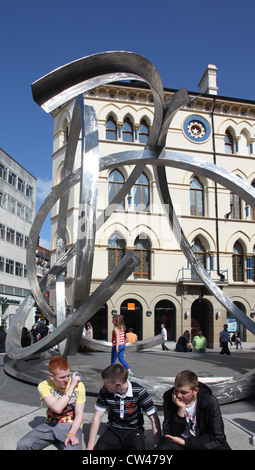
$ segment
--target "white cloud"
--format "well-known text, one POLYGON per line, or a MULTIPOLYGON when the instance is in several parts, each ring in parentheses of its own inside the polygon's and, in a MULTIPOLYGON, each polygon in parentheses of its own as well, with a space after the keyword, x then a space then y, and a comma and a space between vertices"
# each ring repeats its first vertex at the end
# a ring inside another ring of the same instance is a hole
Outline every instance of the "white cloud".
POLYGON ((40 246, 46 249, 51 250, 51 241, 40 237, 40 246))
POLYGON ((46 177, 46 178, 37 177, 37 203, 42 203, 51 191, 52 183, 52 182, 51 178, 46 177))

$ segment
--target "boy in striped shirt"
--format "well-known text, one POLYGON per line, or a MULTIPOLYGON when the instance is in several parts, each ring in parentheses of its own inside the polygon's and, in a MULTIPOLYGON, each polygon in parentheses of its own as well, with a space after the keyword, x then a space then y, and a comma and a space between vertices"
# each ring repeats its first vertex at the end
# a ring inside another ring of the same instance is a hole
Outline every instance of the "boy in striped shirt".
POLYGON ((106 368, 102 373, 102 377, 104 385, 100 390, 95 407, 95 411, 90 430, 89 441, 87 446, 87 450, 119 450, 125 449, 132 450, 144 450, 145 448, 143 411, 144 411, 151 421, 155 447, 160 441, 161 433, 160 426, 160 422, 153 402, 145 388, 134 382, 128 381, 128 372, 121 364, 115 364, 106 368), (95 445, 96 438, 102 418, 107 408, 109 409, 108 418, 108 425, 106 430, 95 445))

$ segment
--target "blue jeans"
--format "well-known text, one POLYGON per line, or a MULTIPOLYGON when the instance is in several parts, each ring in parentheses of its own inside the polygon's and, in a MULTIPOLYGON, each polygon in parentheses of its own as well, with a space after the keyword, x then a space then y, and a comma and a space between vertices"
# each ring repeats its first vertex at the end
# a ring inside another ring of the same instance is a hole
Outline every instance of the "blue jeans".
POLYGON ((112 365, 116 363, 116 362, 118 358, 120 362, 126 369, 130 369, 129 365, 128 364, 125 360, 124 357, 125 345, 119 345, 119 349, 118 347, 119 352, 116 351, 116 346, 112 346, 111 357, 111 365, 112 365))

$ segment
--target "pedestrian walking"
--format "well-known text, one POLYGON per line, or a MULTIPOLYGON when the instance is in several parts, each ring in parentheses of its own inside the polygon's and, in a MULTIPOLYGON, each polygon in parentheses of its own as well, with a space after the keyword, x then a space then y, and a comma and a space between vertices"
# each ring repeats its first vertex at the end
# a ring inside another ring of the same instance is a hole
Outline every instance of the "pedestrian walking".
POLYGON ((121 363, 128 371, 128 375, 131 376, 133 375, 127 362, 125 361, 124 356, 125 346, 126 342, 125 333, 125 327, 123 317, 117 314, 113 316, 112 322, 114 326, 113 328, 112 335, 112 340, 111 361, 111 365, 115 364, 118 358, 121 363))
POLYGON ((162 349, 165 350, 169 350, 165 344, 165 343, 167 340, 167 331, 165 327, 165 324, 161 324, 161 335, 163 336, 164 340, 162 344, 162 349))
POLYGON ((231 354, 228 347, 228 343, 230 342, 228 328, 227 324, 225 324, 223 325, 223 329, 220 333, 219 338, 220 347, 222 348, 220 354, 222 355, 226 354, 227 355, 231 355, 231 354))

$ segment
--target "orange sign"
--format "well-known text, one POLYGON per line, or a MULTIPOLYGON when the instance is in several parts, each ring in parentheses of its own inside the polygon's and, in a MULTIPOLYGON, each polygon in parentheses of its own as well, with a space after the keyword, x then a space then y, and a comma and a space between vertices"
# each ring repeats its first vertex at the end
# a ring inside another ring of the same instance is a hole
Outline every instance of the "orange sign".
POLYGON ((135 303, 127 303, 127 309, 130 310, 135 310, 135 303))

